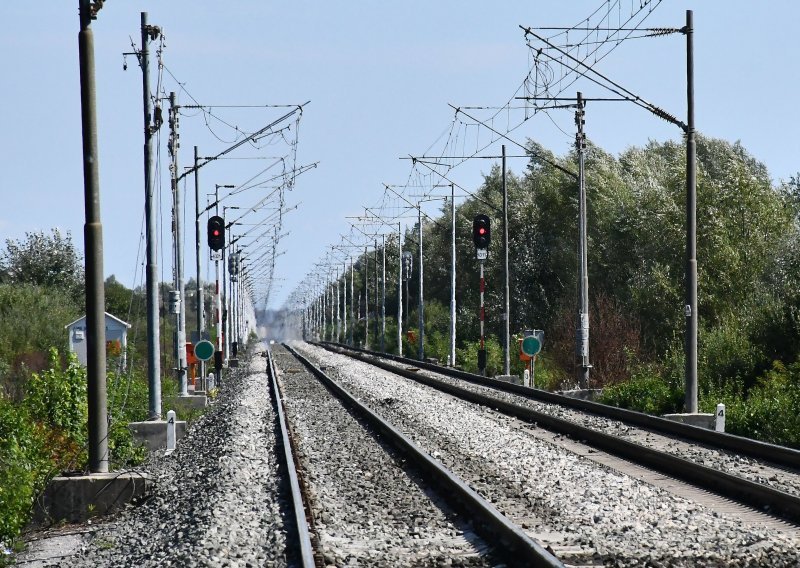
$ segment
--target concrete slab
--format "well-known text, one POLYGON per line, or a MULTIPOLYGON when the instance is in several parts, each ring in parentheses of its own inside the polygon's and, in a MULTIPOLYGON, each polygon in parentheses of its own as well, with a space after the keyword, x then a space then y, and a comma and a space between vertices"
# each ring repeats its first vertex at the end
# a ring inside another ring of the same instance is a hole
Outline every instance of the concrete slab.
POLYGON ((146 473, 121 471, 108 473, 57 477, 49 482, 41 498, 36 501, 34 512, 34 523, 41 524, 60 522, 83 522, 93 517, 105 515, 118 509, 135 499, 143 497, 151 488, 152 483, 146 473))
MULTIPOLYGON (((135 440, 145 445, 151 451, 167 448, 167 422, 164 420, 157 421, 131 422, 128 426, 135 440)), ((187 424, 185 421, 176 421, 176 439, 179 440, 185 435, 187 424)))
POLYGON ((186 411, 202 409, 207 406, 207 396, 203 395, 189 395, 187 396, 178 396, 174 398, 170 398, 165 405, 165 408, 172 408, 180 415, 186 411))
POLYGON ((555 391, 559 394, 566 396, 583 400, 596 401, 602 393, 602 389, 573 389, 575 390, 555 391))
POLYGON ((667 414, 663 415, 663 418, 679 422, 712 430, 715 430, 715 415, 712 413, 678 413, 676 414, 667 414))
POLYGON ((523 384, 522 378, 516 375, 498 375, 493 378, 496 380, 519 385, 523 384))

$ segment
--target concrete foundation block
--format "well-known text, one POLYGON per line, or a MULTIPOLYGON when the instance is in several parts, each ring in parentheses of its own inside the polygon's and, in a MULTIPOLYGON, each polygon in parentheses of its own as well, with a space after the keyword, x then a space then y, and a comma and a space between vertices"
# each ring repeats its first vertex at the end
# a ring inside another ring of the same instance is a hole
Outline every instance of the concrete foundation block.
POLYGON ((712 413, 678 413, 676 414, 667 414, 663 415, 663 418, 690 425, 713 430, 715 429, 715 415, 712 413))
POLYGON ((186 411, 202 409, 207 406, 207 395, 191 394, 187 396, 178 396, 174 398, 170 398, 165 407, 174 409, 180 415, 186 411))
POLYGON ((93 517, 104 515, 121 508, 132 500, 143 497, 151 488, 152 482, 146 474, 142 473, 121 471, 108 473, 57 477, 49 482, 41 498, 37 501, 34 513, 34 523, 41 524, 64 521, 69 522, 83 522, 93 517))
POLYGON ((493 378, 496 380, 519 385, 523 384, 522 378, 516 375, 498 375, 493 378))
POLYGON ((602 393, 602 389, 573 389, 575 390, 555 391, 559 394, 573 398, 584 400, 594 401, 598 399, 602 393))
MULTIPOLYGON (((157 421, 131 422, 128 426, 135 440, 145 445, 151 451, 167 448, 167 422, 163 420, 157 421)), ((176 437, 179 441, 186 433, 186 421, 176 421, 176 437)))

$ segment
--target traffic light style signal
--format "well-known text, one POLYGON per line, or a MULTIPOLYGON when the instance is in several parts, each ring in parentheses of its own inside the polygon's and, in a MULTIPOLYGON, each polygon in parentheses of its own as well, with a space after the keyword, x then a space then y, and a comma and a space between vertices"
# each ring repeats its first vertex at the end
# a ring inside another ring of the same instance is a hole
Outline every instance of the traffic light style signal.
POLYGON ((473 223, 473 240, 477 249, 488 249, 490 242, 490 238, 491 234, 490 229, 490 220, 488 216, 483 214, 480 214, 475 216, 473 223))
POLYGON ((223 218, 218 216, 211 216, 208 221, 208 244, 211 249, 215 251, 219 251, 224 247, 225 241, 225 223, 223 218))

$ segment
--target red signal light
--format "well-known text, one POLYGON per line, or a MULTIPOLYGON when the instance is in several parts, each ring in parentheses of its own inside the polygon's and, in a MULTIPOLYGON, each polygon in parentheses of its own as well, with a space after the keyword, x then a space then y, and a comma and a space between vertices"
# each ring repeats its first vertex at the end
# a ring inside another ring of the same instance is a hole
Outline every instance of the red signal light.
POLYGON ((216 229, 213 231, 213 235, 215 236, 219 236, 220 235, 220 231, 216 229))
POLYGON ((482 227, 478 231, 480 235, 484 235, 486 233, 486 229, 482 227))

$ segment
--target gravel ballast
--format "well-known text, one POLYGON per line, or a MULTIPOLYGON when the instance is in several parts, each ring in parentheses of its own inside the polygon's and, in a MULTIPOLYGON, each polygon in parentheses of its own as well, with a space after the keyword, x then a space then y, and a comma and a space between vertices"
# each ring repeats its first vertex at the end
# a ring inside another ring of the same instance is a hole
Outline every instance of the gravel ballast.
POLYGON ((314 376, 304 370, 300 362, 281 346, 275 345, 272 350, 282 391, 288 420, 296 441, 297 458, 301 465, 314 520, 314 531, 325 566, 493 566, 487 556, 488 546, 413 473, 400 466, 391 451, 371 435, 314 376))
POLYGON ((536 428, 489 409, 468 403, 380 369, 307 344, 297 344, 305 354, 327 367, 326 372, 381 414, 497 506, 511 520, 526 527, 532 536, 543 535, 552 543, 556 538, 560 547, 572 546, 583 551, 583 557, 618 566, 648 565, 693 566, 796 566, 800 564, 798 532, 769 529, 734 517, 713 512, 700 505, 556 447, 525 432, 536 428))
POLYGON ((154 456, 146 468, 154 481, 155 489, 151 497, 139 507, 131 507, 119 514, 112 524, 98 532, 79 557, 66 560, 61 565, 86 567, 109 566, 131 567, 196 566, 249 567, 293 565, 292 552, 287 551, 287 540, 291 542, 293 532, 286 529, 283 493, 275 455, 274 414, 271 404, 264 359, 256 357, 243 368, 227 377, 212 408, 192 425, 174 453, 166 457, 154 456))

